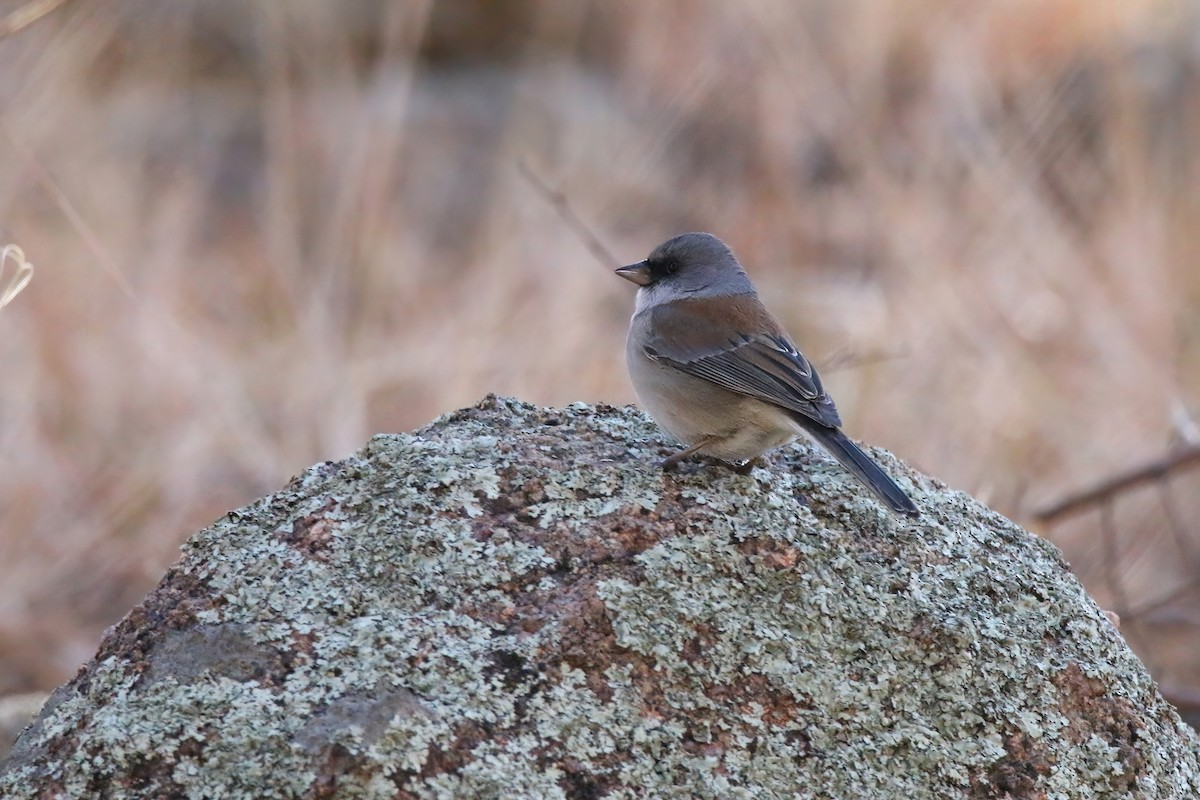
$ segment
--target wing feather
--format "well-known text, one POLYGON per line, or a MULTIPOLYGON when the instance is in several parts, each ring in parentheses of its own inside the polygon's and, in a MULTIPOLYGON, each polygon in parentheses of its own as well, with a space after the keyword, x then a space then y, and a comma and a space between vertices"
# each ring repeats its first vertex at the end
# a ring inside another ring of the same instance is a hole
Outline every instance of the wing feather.
POLYGON ((754 397, 804 415, 828 427, 839 427, 841 422, 835 406, 824 389, 815 369, 751 294, 722 299, 722 313, 733 318, 735 329, 762 329, 765 314, 768 332, 731 338, 720 333, 728 325, 713 326, 713 298, 685 300, 653 307, 645 312, 654 316, 647 327, 651 334, 643 350, 655 361, 738 393, 754 397))

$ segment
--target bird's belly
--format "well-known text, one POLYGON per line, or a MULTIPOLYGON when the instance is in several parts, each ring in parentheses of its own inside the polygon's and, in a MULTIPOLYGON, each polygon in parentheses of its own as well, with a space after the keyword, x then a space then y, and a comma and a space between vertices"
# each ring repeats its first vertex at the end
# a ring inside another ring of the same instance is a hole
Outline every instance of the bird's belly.
POLYGON ((660 426, 683 444, 690 446, 710 437, 716 437, 713 443, 697 452, 728 461, 745 461, 793 440, 800 430, 785 411, 774 405, 727 390, 715 384, 654 362, 639 352, 630 352, 628 361, 632 383, 643 407, 660 426))

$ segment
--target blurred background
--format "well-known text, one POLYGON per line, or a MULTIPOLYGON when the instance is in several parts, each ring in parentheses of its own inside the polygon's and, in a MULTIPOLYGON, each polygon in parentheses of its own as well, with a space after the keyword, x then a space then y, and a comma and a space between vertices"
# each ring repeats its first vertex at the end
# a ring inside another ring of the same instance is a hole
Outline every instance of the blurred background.
POLYGON ((0 312, 0 696, 52 689, 92 655, 101 633, 153 587, 187 537, 228 510, 270 493, 313 462, 346 457, 376 432, 410 430, 493 391, 541 404, 633 401, 622 358, 633 288, 608 272, 678 232, 708 229, 730 242, 770 304, 822 371, 852 436, 880 445, 1055 541, 1178 705, 1200 707, 1200 470, 1192 471, 1200 430, 1200 4, 1103 0, 508 0, 338 0, 0 0, 0 244, 18 244, 38 269, 26 290, 0 312), (600 257, 576 228, 583 224, 610 254, 600 257))

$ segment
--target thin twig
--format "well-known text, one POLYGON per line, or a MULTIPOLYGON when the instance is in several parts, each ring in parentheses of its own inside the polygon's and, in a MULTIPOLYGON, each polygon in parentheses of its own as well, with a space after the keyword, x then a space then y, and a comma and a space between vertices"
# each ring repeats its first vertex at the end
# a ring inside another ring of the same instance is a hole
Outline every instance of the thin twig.
POLYGON ((1176 470, 1200 463, 1200 445, 1183 449, 1141 467, 1111 477, 1090 488, 1074 494, 1033 513, 1034 518, 1043 523, 1053 522, 1065 516, 1085 510, 1109 499, 1113 496, 1140 484, 1163 479, 1176 470))
POLYGON ((551 188, 525 161, 519 161, 517 166, 521 174, 547 201, 551 205, 591 252, 606 266, 613 268, 620 267, 623 263, 601 242, 599 238, 579 217, 574 211, 567 197, 562 191, 551 188))
POLYGON ((873 365, 906 359, 909 355, 902 353, 879 351, 860 353, 848 348, 840 348, 822 359, 819 366, 822 375, 829 374, 846 369, 858 369, 873 365))
POLYGON ((1194 606, 1194 602, 1188 597, 1200 588, 1200 581, 1190 580, 1174 587, 1166 595, 1153 599, 1138 606, 1128 609, 1129 616, 1141 622, 1152 625, 1160 625, 1165 623, 1189 625, 1196 628, 1194 616, 1186 615, 1194 606))
POLYGON ((1181 556, 1191 565, 1198 565, 1196 545, 1189 534, 1188 528, 1178 507, 1172 485, 1168 477, 1159 483, 1159 492, 1167 521, 1181 556))

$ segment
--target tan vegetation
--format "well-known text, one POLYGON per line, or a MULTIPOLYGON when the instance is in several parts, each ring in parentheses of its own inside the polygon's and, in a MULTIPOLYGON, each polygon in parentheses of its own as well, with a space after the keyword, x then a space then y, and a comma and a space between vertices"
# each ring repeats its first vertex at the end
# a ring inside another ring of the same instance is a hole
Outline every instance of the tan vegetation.
MULTIPOLYGON (((55 685, 91 653, 100 632, 147 591, 193 529, 277 487, 311 462, 345 456, 375 432, 410 429, 493 391, 544 404, 633 400, 621 361, 631 287, 613 277, 518 166, 546 180, 618 258, 634 261, 671 234, 701 228, 725 238, 751 270, 765 298, 824 372, 852 435, 883 446, 1028 525, 1039 506, 1130 465, 1156 458, 1196 430, 1190 421, 1200 383, 1200 153, 1200 7, 1193 3, 1092 0, 654 2, 327 2, 114 0, 52 4, 0 40, 0 242, 17 242, 38 268, 37 280, 0 312, 0 693, 55 685)), ((1194 605, 1179 592, 1200 576, 1170 534, 1159 486, 1116 503, 1111 546, 1101 547, 1094 513, 1049 529, 1099 600, 1122 614, 1122 629, 1169 687, 1200 686, 1194 605), (1129 613, 1166 598, 1167 619, 1129 613)), ((1172 488, 1178 518, 1196 519, 1196 481, 1183 475, 1172 488)))

